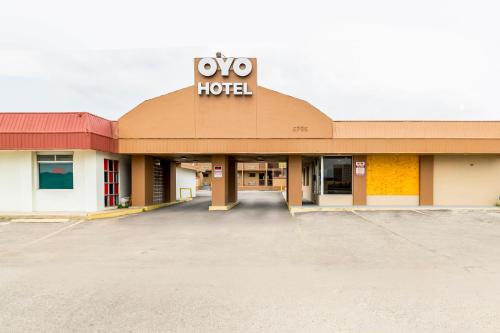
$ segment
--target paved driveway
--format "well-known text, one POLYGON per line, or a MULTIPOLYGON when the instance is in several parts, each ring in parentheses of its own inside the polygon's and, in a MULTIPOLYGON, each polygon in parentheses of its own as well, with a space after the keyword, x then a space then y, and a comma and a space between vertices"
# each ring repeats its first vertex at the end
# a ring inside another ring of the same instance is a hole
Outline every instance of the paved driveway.
POLYGON ((279 193, 241 193, 242 204, 230 212, 208 212, 209 197, 201 197, 191 202, 134 216, 93 222, 46 224, 0 223, 0 325, 2 332, 34 331, 55 332, 67 331, 118 332, 424 332, 500 332, 500 214, 492 211, 376 212, 348 212, 300 214, 291 218, 279 193))

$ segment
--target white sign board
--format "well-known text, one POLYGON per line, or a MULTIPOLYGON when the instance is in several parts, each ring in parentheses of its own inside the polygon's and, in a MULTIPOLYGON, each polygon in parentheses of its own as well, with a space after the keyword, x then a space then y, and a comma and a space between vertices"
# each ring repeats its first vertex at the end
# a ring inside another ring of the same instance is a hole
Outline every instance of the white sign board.
MULTIPOLYGON (((240 77, 247 77, 252 71, 252 62, 247 58, 211 58, 209 57, 200 59, 197 67, 200 74, 205 77, 211 77, 219 70, 222 77, 228 77, 231 71, 240 77)), ((198 95, 220 95, 224 93, 226 95, 247 96, 252 95, 252 91, 249 90, 247 82, 198 82, 197 87, 198 95)))
POLYGON ((365 162, 355 162, 356 168, 355 167, 355 172, 356 176, 364 176, 365 174, 365 162))
POLYGON ((214 166, 214 178, 222 178, 223 176, 223 170, 222 166, 214 166))

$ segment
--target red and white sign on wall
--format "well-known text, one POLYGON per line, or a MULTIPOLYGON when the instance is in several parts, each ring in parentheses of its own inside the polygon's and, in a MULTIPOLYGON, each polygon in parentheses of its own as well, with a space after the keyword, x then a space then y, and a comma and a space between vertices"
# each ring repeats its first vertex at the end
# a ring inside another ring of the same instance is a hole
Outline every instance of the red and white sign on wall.
POLYGON ((362 162, 355 162, 355 167, 356 165, 355 172, 356 176, 364 176, 365 174, 365 170, 366 162, 360 161, 362 162))
POLYGON ((222 178, 223 176, 223 170, 222 166, 214 166, 214 178, 222 178))

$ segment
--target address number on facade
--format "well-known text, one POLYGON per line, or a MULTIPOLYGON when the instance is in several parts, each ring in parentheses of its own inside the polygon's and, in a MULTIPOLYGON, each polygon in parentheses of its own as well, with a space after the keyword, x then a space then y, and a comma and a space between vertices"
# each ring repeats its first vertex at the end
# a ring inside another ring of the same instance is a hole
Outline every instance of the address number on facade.
POLYGON ((295 126, 291 129, 293 129, 293 132, 308 132, 308 127, 306 126, 295 126))

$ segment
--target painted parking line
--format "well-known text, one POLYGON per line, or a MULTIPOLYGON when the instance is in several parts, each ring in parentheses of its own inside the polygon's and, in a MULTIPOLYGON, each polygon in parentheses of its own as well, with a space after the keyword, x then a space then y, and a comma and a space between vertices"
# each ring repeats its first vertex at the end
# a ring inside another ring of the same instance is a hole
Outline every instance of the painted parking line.
POLYGON ((418 210, 410 210, 412 211, 419 214, 427 216, 432 216, 432 215, 426 212, 425 212, 418 210))
POLYGON ((359 213, 353 210, 350 210, 351 213, 359 217, 365 221, 391 234, 396 237, 405 241, 434 255, 443 257, 452 261, 454 261, 452 257, 439 253, 434 249, 428 247, 423 244, 420 243, 412 240, 386 227, 378 223, 359 213))
POLYGON ((36 239, 23 244, 18 247, 14 250, 9 250, 2 252, 0 252, 0 256, 8 254, 17 252, 28 247, 36 244, 55 236, 60 233, 76 226, 84 222, 86 222, 86 220, 81 220, 59 229, 39 238, 36 239))

